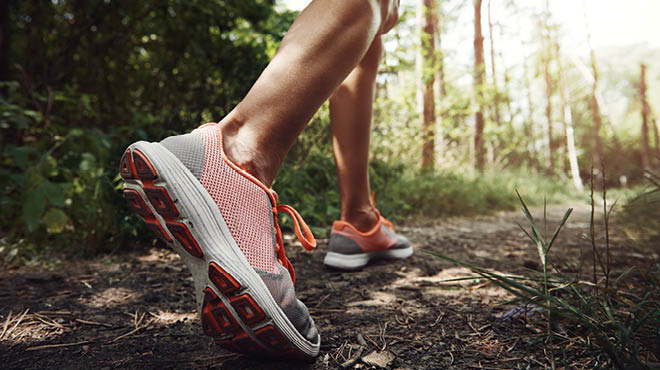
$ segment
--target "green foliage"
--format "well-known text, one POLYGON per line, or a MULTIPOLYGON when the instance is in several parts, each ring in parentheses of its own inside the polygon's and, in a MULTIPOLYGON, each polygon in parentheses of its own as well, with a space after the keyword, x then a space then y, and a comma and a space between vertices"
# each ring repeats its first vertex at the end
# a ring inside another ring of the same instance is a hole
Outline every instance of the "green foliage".
POLYGON ((107 134, 95 128, 79 127, 63 127, 55 116, 47 128, 31 110, 19 108, 21 103, 0 99, 0 114, 3 118, 5 133, 20 129, 21 136, 3 146, 0 179, 2 184, 0 199, 4 212, 0 216, 0 222, 10 238, 33 244, 56 247, 86 246, 88 253, 120 247, 123 237, 131 233, 137 234, 132 223, 125 222, 130 215, 124 207, 122 197, 116 190, 117 185, 115 164, 110 155, 111 141, 107 134))
MULTIPOLYGON (((444 216, 486 214, 496 211, 513 209, 518 202, 513 189, 519 188, 536 195, 532 199, 532 204, 542 204, 545 195, 555 203, 570 199, 566 190, 569 184, 520 172, 505 172, 482 174, 460 174, 455 172, 433 173, 425 172, 402 163, 394 164, 374 159, 369 169, 371 187, 376 194, 376 204, 382 214, 391 219, 400 221, 410 218, 421 220, 444 216)), ((340 214, 339 196, 334 164, 330 155, 319 152, 308 156, 305 161, 299 164, 285 163, 272 187, 278 192, 280 201, 294 206, 305 218, 317 234, 324 235, 340 214)), ((282 225, 286 226, 288 221, 284 220, 282 225)))
POLYGON ((624 230, 627 235, 633 240, 643 253, 652 255, 660 252, 658 246, 660 242, 660 176, 650 171, 647 174, 647 178, 650 184, 647 188, 641 191, 635 196, 628 199, 622 210, 617 216, 617 222, 624 230))
POLYGON ((0 73, 0 109, 0 226, 4 232, 0 244, 0 259, 29 263, 36 255, 52 249, 72 253, 91 254, 125 248, 128 241, 151 241, 154 237, 128 208, 121 194, 118 174, 118 161, 127 144, 140 139, 154 140, 186 131, 206 121, 216 121, 229 111, 246 92, 271 57, 294 16, 294 12, 276 13, 271 0, 227 1, 142 1, 112 0, 72 1, 10 1, 8 23, 4 24, 10 53, 0 55, 1 62, 11 61, 9 70, 0 73))

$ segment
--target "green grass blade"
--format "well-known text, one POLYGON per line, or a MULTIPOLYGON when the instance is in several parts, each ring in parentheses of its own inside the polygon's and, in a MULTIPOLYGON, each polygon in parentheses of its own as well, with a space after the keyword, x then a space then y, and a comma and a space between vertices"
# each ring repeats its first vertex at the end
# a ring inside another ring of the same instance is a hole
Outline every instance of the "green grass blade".
POLYGON ((573 208, 569 208, 564 215, 562 219, 554 232, 552 237, 547 245, 546 252, 545 250, 546 254, 547 254, 554 242, 562 228, 565 225, 573 210, 573 208))

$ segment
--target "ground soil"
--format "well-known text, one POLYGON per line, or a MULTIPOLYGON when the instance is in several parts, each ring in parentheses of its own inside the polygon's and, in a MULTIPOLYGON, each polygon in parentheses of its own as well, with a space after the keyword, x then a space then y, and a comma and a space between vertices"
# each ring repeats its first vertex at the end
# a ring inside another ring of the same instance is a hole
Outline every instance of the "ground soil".
MULTIPOLYGON (((469 271, 426 253, 432 251, 497 271, 510 273, 539 268, 537 251, 517 225, 526 223, 520 212, 508 212, 484 217, 442 219, 417 225, 411 223, 397 227, 416 244, 415 254, 406 261, 373 263, 360 271, 347 273, 325 268, 322 263, 328 245, 323 240, 316 251, 309 253, 294 244, 287 246, 287 253, 296 268, 298 297, 308 305, 320 331, 322 339, 321 354, 313 364, 259 360, 226 352, 203 335, 195 310, 192 279, 178 255, 164 248, 145 248, 141 251, 64 263, 52 273, 21 268, 0 272, 0 369, 250 369, 337 368, 351 359, 355 360, 350 368, 375 368, 380 365, 392 369, 488 369, 541 368, 548 363, 544 351, 542 314, 518 314, 506 319, 501 316, 515 304, 500 304, 511 298, 504 290, 483 279, 449 280, 469 275, 469 271)), ((589 231, 589 208, 579 206, 551 252, 557 260, 577 263, 580 255, 590 259, 591 243, 585 236, 589 231)), ((579 346, 562 350, 563 362, 567 368, 580 367, 589 361, 587 352, 579 346)), ((553 206, 548 208, 548 229, 554 229, 567 206, 553 206)), ((617 248, 613 236, 615 253, 629 253, 617 248)), ((542 217, 542 209, 535 209, 535 214, 542 217)), ((627 254, 629 260, 634 262, 635 254, 627 254)))

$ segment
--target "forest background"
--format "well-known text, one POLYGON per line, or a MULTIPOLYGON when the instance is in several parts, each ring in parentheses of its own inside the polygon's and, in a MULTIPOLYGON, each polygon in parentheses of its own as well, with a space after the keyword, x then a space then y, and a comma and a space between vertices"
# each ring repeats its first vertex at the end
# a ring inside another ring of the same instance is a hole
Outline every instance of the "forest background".
MULTIPOLYGON (((533 204, 586 200, 592 177, 598 188, 620 188, 626 202, 642 191, 660 160, 657 110, 660 105, 660 47, 647 43, 621 43, 608 47, 592 44, 589 3, 577 2, 571 13, 584 22, 582 30, 566 27, 554 2, 505 1, 403 0, 398 28, 385 37, 386 51, 377 81, 373 126, 370 175, 378 206, 388 218, 419 220, 448 215, 480 214, 517 207, 516 188, 533 204)), ((151 244, 154 238, 123 202, 117 162, 126 146, 137 140, 157 140, 192 129, 205 122, 220 120, 243 96, 274 53, 297 12, 273 1, 148 1, 104 0, 82 1, 29 1, 1 0, 0 5, 0 203, 0 264, 41 264, 44 254, 92 255, 151 244)), ((287 158, 274 186, 283 201, 296 207, 321 237, 339 214, 338 193, 331 151, 327 104, 320 109, 287 158)), ((657 211, 638 210, 635 217, 647 225, 659 225, 657 211)), ((646 27, 644 22, 627 19, 627 24, 646 27)))

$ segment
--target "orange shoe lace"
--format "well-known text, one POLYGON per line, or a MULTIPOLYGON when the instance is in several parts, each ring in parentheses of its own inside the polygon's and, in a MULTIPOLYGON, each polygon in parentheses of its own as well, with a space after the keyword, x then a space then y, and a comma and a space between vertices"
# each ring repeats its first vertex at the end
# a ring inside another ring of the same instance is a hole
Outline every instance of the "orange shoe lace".
POLYGON ((377 208, 376 209, 375 200, 375 192, 372 192, 371 196, 372 204, 382 223, 388 228, 393 231, 394 231, 393 223, 381 215, 377 208))
POLYGON ((293 283, 295 284, 295 271, 291 263, 285 253, 282 233, 278 223, 278 213, 283 211, 289 214, 293 221, 295 235, 305 249, 310 251, 316 248, 317 244, 313 234, 299 213, 292 206, 281 204, 277 204, 277 194, 271 190, 276 205, 272 207, 274 221, 274 225, 276 232, 276 251, 278 263, 285 267, 289 272, 293 283))

